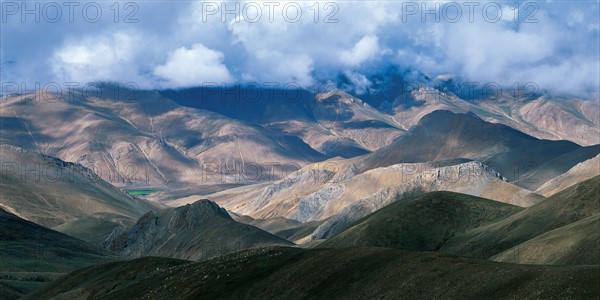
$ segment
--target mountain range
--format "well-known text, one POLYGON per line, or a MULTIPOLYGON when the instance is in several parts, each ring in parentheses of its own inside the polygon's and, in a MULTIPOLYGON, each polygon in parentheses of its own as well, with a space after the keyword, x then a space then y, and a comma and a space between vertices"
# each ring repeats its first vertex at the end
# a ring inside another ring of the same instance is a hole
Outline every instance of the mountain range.
POLYGON ((360 95, 337 89, 321 91, 243 86, 153 91, 122 90, 113 95, 113 83, 96 83, 93 94, 82 89, 48 99, 46 92, 4 95, 0 107, 0 298, 51 299, 212 298, 334 298, 338 299, 393 298, 593 298, 599 296, 600 242, 597 231, 600 220, 600 112, 597 101, 560 97, 544 93, 526 94, 508 90, 491 99, 478 94, 467 99, 454 88, 455 78, 422 76, 414 89, 404 90, 405 79, 391 78, 387 88, 360 95))

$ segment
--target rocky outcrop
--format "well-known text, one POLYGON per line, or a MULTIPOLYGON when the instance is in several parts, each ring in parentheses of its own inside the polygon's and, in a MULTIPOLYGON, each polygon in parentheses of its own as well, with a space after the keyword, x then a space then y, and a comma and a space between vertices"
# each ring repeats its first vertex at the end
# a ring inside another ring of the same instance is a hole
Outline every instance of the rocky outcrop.
MULTIPOLYGON (((310 238, 312 240, 329 238, 361 218, 388 205, 393 202, 423 193, 435 191, 453 191, 481 197, 490 197, 492 193, 494 199, 507 203, 520 206, 530 206, 542 200, 541 196, 534 194, 510 184, 506 180, 501 174, 480 162, 472 161, 470 162, 437 168, 424 169, 410 181, 393 186, 385 187, 378 192, 350 204, 334 215, 314 231, 310 238)), ((407 169, 405 165, 411 164, 402 164, 384 168, 376 169, 368 172, 382 172, 386 169, 392 168, 401 169, 407 169)), ((417 169, 413 167, 409 169, 417 169)))

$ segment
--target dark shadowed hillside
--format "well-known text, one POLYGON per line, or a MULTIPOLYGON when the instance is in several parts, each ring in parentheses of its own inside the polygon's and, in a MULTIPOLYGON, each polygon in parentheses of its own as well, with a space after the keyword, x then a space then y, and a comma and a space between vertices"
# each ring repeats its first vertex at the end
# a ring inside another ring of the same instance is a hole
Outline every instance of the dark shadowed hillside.
POLYGON ((308 250, 289 248, 271 248, 246 251, 198 263, 187 263, 182 261, 162 258, 146 258, 125 262, 105 264, 76 271, 26 298, 31 299, 58 297, 71 297, 101 299, 162 298, 193 299, 426 299, 462 299, 466 298, 505 299, 540 299, 593 298, 600 293, 597 279, 600 271, 599 267, 564 267, 524 266, 453 257, 429 252, 408 252, 396 249, 370 248, 308 250))
POLYGON ((255 247, 273 245, 293 245, 292 243, 253 226, 234 221, 225 210, 209 200, 202 200, 180 207, 167 209, 158 214, 151 212, 141 217, 136 224, 127 229, 117 228, 102 245, 106 249, 128 256, 136 257, 147 256, 159 256, 195 260, 205 259, 218 255, 255 247))

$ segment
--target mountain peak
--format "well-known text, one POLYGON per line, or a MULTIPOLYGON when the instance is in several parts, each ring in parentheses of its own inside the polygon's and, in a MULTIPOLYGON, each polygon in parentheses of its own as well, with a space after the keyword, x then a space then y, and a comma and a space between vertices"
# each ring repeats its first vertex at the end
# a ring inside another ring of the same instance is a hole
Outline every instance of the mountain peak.
POLYGON ((232 220, 230 216, 226 211, 226 210, 220 207, 215 203, 207 199, 203 199, 187 205, 175 208, 172 213, 169 223, 169 227, 173 229, 188 229, 200 227, 209 219, 215 217, 219 217, 232 220))

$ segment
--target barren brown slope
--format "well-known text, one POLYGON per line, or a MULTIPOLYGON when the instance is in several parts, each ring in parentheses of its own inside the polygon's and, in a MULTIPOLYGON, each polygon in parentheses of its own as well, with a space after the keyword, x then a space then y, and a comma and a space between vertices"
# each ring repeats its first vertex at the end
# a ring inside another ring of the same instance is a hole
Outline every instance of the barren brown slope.
POLYGON ((598 201, 600 193, 600 175, 593 178, 577 184, 547 198, 541 202, 494 224, 487 225, 456 235, 440 250, 446 253, 483 258, 488 258, 520 244, 547 232, 600 213, 600 201, 598 201))
POLYGON ((339 90, 334 90, 315 94, 309 91, 272 88, 242 87, 232 88, 195 88, 177 91, 161 91, 162 95, 184 106, 214 111, 234 119, 255 124, 281 132, 299 137, 313 148, 329 156, 351 157, 369 152, 388 144, 395 138, 406 132, 391 116, 384 114, 356 97, 339 90))
POLYGON ((577 183, 594 177, 600 175, 600 155, 597 156, 588 160, 582 162, 576 165, 568 171, 548 181, 538 188, 537 193, 545 196, 549 196, 577 183))
POLYGON ((97 97, 75 93, 74 99, 57 98, 48 103, 40 94, 30 94, 17 97, 10 97, 0 104, 3 123, 10 125, 2 128, 2 142, 19 146, 83 165, 96 171, 103 179, 117 185, 162 186, 184 187, 190 185, 258 182, 282 177, 286 170, 326 158, 296 137, 235 120, 212 112, 180 106, 154 92, 120 91, 133 93, 134 99, 112 99, 111 85, 99 85, 105 96, 97 97), (266 171, 255 174, 243 168, 249 164, 275 168, 273 172, 266 171))
POLYGON ((449 111, 435 111, 420 120, 418 125, 411 128, 410 133, 391 144, 367 156, 358 166, 358 173, 375 168, 400 163, 423 162, 457 158, 466 158, 481 161, 505 176, 510 181, 527 188, 543 185, 543 180, 534 181, 521 179, 530 177, 533 172, 537 171, 537 178, 543 178, 541 172, 554 172, 554 176, 565 172, 579 162, 588 159, 597 155, 600 148, 596 147, 589 151, 577 161, 569 161, 559 164, 555 164, 539 170, 535 167, 540 166, 553 159, 580 149, 579 145, 566 141, 556 141, 540 140, 504 125, 485 122, 473 113, 461 114, 456 114, 449 111))
POLYGON ((68 163, 58 159, 9 145, 0 145, 0 159, 3 167, 0 173, 0 207, 25 219, 50 227, 54 227, 84 217, 89 217, 102 219, 119 224, 131 224, 138 218, 149 211, 162 209, 162 205, 133 198, 98 177, 93 171, 78 164, 68 163))
POLYGON ((517 90, 508 89, 498 95, 489 95, 487 91, 476 91, 465 88, 469 84, 463 83, 452 76, 444 78, 441 76, 434 79, 422 79, 417 82, 397 86, 395 90, 387 91, 387 98, 395 100, 388 103, 390 112, 398 122, 406 128, 416 125, 422 117, 436 110, 448 110, 458 113, 471 112, 488 122, 503 124, 540 139, 557 140, 569 140, 583 146, 596 145, 600 143, 600 103, 597 98, 588 100, 566 97, 559 97, 542 93, 534 93, 521 87, 517 90), (461 84, 463 88, 453 89, 461 84))

